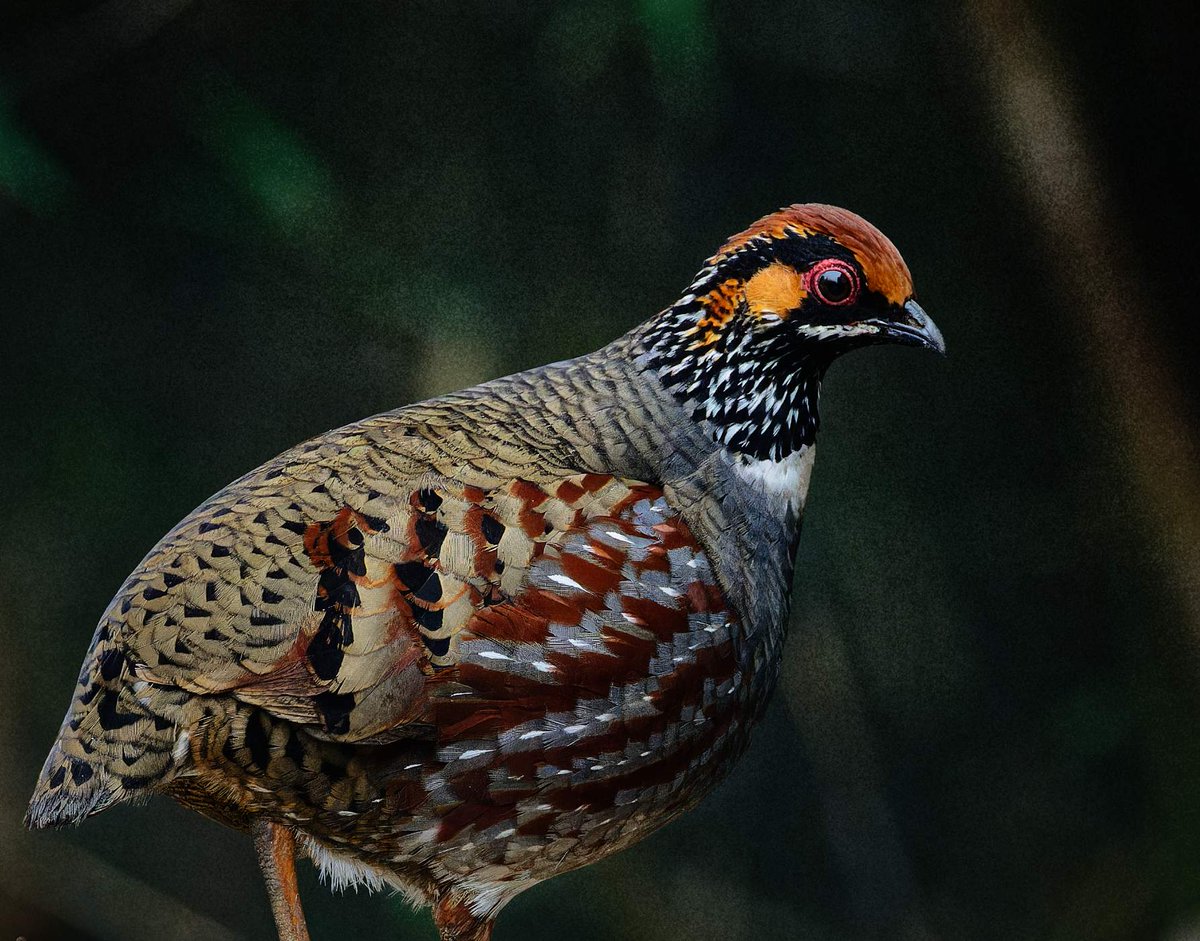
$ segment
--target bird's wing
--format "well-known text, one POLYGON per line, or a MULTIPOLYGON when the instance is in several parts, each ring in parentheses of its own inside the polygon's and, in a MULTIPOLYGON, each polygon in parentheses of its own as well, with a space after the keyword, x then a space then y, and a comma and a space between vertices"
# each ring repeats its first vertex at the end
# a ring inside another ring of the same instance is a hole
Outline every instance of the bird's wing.
POLYGON ((548 686, 558 685, 572 703, 589 693, 604 699, 612 684, 645 675, 663 642, 686 634, 694 616, 728 619, 702 551, 654 486, 613 476, 547 470, 517 447, 452 431, 390 428, 385 436, 362 424, 302 446, 241 479, 206 503, 170 533, 123 586, 110 611, 116 643, 97 653, 129 661, 100 664, 103 672, 122 670, 136 683, 237 697, 326 737, 344 741, 384 741, 433 724, 443 740, 520 724, 523 709, 546 714, 548 686))

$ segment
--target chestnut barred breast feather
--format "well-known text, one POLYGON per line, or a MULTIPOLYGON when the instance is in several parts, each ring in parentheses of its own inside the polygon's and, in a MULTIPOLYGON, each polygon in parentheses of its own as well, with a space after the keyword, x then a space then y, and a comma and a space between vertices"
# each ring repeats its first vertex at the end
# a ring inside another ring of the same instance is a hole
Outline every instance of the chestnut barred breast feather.
POLYGON ((291 861, 298 846, 334 886, 394 887, 429 906, 444 941, 486 940, 503 905, 537 882, 616 853, 692 807, 732 768, 776 685, 788 617, 794 555, 814 457, 821 383, 832 360, 858 346, 889 341, 944 350, 941 335, 916 302, 908 269, 890 240, 846 210, 809 203, 771 214, 723 245, 675 304, 597 352, 396 410, 319 436, 279 456, 213 496, 161 540, 119 590, 97 627, 62 727, 41 773, 26 820, 34 828, 74 823, 120 802, 160 793, 254 836, 282 941, 307 939, 291 861))

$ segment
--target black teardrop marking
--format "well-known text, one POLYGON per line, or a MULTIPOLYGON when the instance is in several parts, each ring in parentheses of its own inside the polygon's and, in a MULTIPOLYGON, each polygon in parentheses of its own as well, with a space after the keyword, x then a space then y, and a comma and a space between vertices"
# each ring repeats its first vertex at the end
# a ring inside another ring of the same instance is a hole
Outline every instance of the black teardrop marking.
MULTIPOLYGON (((360 598, 354 578, 366 575, 365 538, 356 526, 347 530, 344 542, 332 534, 333 521, 319 524, 327 537, 328 561, 317 562, 321 570, 313 610, 324 612, 322 620, 308 647, 307 656, 311 668, 318 678, 329 682, 337 676, 344 659, 344 649, 354 643, 353 612, 360 604, 360 598)), ((262 613, 253 619, 265 626, 282 623, 281 619, 262 613)))
POLYGON ((411 561, 396 564, 394 568, 397 576, 407 589, 414 592, 419 590, 433 573, 425 564, 419 561, 411 561))
POLYGON ((251 758, 255 765, 261 770, 266 770, 270 759, 269 736, 265 724, 264 717, 256 714, 249 717, 246 724, 245 735, 245 742, 251 758))
POLYGON ((415 534, 426 555, 435 558, 439 555, 441 547, 447 533, 446 525, 430 517, 421 517, 415 523, 415 534))
POLYGON ((314 701, 322 716, 325 731, 331 734, 344 734, 350 730, 350 714, 355 704, 355 694, 342 694, 330 692, 324 692, 314 697, 314 701))
POLYGON ((482 518, 481 523, 481 530, 488 543, 492 546, 498 545, 505 531, 505 526, 491 516, 485 514, 482 518))
POLYGON ((118 697, 116 692, 110 689, 105 689, 98 702, 96 709, 102 728, 109 731, 125 727, 134 724, 140 717, 134 714, 119 712, 117 708, 118 702, 118 697))
POLYGON ((93 776, 93 768, 89 765, 81 761, 73 760, 71 768, 71 775, 73 783, 77 786, 82 785, 93 776))

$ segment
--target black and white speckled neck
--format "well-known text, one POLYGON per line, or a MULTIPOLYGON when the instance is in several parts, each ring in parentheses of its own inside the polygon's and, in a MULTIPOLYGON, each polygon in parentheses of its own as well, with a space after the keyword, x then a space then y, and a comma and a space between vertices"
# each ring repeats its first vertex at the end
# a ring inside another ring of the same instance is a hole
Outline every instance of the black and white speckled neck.
POLYGON ((649 326, 642 338, 646 349, 638 363, 656 374, 666 387, 715 438, 734 453, 751 460, 780 460, 814 442, 819 425, 819 397, 822 378, 830 360, 827 355, 806 350, 797 340, 785 319, 766 321, 736 314, 723 326, 715 342, 702 347, 695 343, 692 329, 705 310, 692 292, 649 326))

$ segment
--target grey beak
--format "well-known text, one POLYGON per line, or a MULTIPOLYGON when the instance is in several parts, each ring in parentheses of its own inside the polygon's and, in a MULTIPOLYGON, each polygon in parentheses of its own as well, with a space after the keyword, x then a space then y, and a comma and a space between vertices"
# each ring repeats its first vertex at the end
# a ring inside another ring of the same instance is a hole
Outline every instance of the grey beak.
POLYGON ((945 342, 940 330, 924 310, 914 300, 910 300, 903 306, 907 318, 902 321, 880 322, 882 336, 895 342, 925 347, 944 355, 946 351, 945 342))

